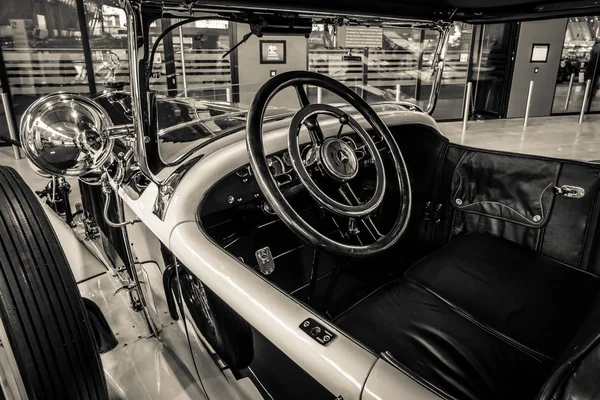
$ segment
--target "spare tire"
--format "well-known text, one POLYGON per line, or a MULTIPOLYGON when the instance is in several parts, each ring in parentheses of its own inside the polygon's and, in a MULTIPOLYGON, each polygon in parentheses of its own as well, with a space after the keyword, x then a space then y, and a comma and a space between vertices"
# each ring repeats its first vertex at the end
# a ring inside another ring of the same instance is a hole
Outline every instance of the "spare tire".
POLYGON ((104 400, 108 398, 106 383, 98 350, 93 337, 84 305, 73 275, 59 242, 39 201, 15 170, 9 167, 0 166, 0 334, 3 339, 4 357, 0 358, 3 374, 13 373, 14 379, 12 387, 6 385, 11 376, 4 380, 4 390, 24 392, 31 399, 77 399, 104 400))

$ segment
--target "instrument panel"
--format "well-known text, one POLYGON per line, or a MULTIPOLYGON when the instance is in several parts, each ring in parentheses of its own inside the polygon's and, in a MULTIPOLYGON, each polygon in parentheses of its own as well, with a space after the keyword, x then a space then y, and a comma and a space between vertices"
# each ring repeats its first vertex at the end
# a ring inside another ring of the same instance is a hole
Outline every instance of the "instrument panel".
MULTIPOLYGON (((258 204, 269 213, 266 203, 255 179, 250 166, 246 165, 223 178, 208 194, 200 209, 200 215, 206 215, 234 207, 254 205, 258 204)), ((267 164, 273 177, 282 191, 301 183, 292 165, 290 153, 286 150, 267 156, 267 164)), ((318 158, 318 152, 311 143, 301 147, 301 155, 304 165, 308 168, 317 168, 318 158)), ((341 138, 348 143, 355 151, 359 161, 365 162, 366 153, 363 146, 357 146, 357 140, 350 136, 345 136, 341 138)))

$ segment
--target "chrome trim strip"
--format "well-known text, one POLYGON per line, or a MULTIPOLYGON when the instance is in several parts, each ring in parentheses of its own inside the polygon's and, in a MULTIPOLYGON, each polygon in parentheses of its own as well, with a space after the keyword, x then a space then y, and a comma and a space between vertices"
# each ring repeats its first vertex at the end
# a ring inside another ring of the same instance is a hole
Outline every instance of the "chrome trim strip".
MULTIPOLYGON (((142 289, 137 269, 138 264, 136 261, 133 253, 131 247, 132 242, 130 241, 126 226, 120 227, 125 246, 127 261, 131 267, 131 278, 135 284, 135 289, 137 292, 147 324, 152 336, 160 339, 158 327, 153 319, 146 299, 142 289)), ((118 220, 125 221, 124 203, 121 197, 117 197, 116 205, 117 209, 118 220)))
POLYGON ((141 87, 146 87, 145 83, 140 76, 140 64, 144 59, 144 41, 147 39, 138 35, 142 29, 142 24, 141 5, 138 0, 122 0, 121 4, 125 10, 126 16, 128 35, 128 52, 130 79, 131 101, 133 123, 135 127, 135 139, 133 147, 134 148, 135 160, 139 165, 141 171, 152 181, 160 185, 160 183, 156 176, 151 172, 148 162, 146 152, 146 145, 150 139, 146 134, 147 127, 144 122, 144 113, 143 104, 141 87))

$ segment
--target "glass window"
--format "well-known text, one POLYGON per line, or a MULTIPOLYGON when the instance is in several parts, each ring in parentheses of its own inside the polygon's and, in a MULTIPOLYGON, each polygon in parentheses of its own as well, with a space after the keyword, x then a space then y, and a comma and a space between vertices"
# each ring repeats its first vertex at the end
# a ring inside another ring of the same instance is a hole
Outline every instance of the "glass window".
POLYGON ((473 90, 472 106, 473 114, 477 119, 500 118, 505 117, 510 87, 509 71, 512 63, 513 45, 516 38, 516 25, 512 23, 493 24, 479 25, 475 35, 473 54, 473 65, 470 78, 474 85, 473 90))
MULTIPOLYGON (((225 54, 230 47, 229 38, 231 33, 228 21, 212 20, 190 22, 172 30, 159 42, 153 64, 153 70, 154 76, 151 80, 151 89, 156 91, 160 94, 175 97, 193 97, 200 100, 225 101, 231 101, 231 79, 230 56, 225 54), (167 81, 166 76, 174 76, 173 80, 167 81)), ((179 20, 163 20, 153 24, 154 34, 151 43, 153 44, 165 27, 175 24, 179 20)))
MULTIPOLYGON (((465 23, 455 23, 451 29, 446 57, 446 63, 439 97, 433 117, 437 119, 457 119, 462 117, 462 113, 463 103, 468 74, 471 45, 473 30, 473 26, 465 23)), ((428 97, 419 99, 428 104, 428 97)), ((431 65, 427 65, 428 70, 431 65)), ((423 94, 429 95, 429 92, 423 94)))
POLYGON ((173 39, 177 83, 179 95, 187 91, 187 95, 212 100, 231 101, 231 80, 230 59, 229 55, 222 57, 230 47, 229 38, 229 21, 197 21, 192 24, 186 24, 176 30, 173 39))
MULTIPOLYGON (((586 81, 590 79, 594 80, 596 73, 600 48, 600 24, 597 17, 578 17, 569 19, 567 26, 561 59, 557 75, 557 81, 552 111, 556 114, 565 113, 577 113, 581 111, 584 99, 586 81)), ((600 103, 596 99, 597 86, 592 91, 590 110, 600 111, 600 103)))
MULTIPOLYGON (((0 135, 6 137, 10 137, 10 133, 8 127, 8 122, 7 117, 4 111, 4 107, 3 100, 0 96, 0 135)), ((0 141, 0 147, 4 146, 7 144, 3 141, 0 141)))
MULTIPOLYGON (((262 37, 251 36, 249 25, 215 20, 189 22, 167 34, 157 46, 153 72, 171 78, 153 80, 150 87, 162 96, 177 97, 177 101, 166 102, 158 99, 160 119, 161 155, 165 161, 171 162, 192 148, 217 136, 243 127, 245 123, 244 111, 250 104, 259 88, 270 78, 287 71, 304 70, 319 72, 344 84, 370 103, 405 101, 427 107, 431 91, 433 54, 438 42, 439 32, 430 29, 347 26, 334 26, 326 24, 314 24, 309 37, 266 35, 262 37), (228 51, 238 44, 234 51, 228 51)), ((460 118, 469 61, 472 26, 465 24, 456 24, 452 26, 447 55, 447 63, 435 118, 460 118)), ((300 106, 296 90, 288 87, 271 100, 267 118, 277 118, 292 115, 300 106)), ((310 101, 334 104, 343 103, 342 99, 327 90, 315 87, 306 87, 310 101)), ((176 20, 162 20, 162 27, 171 26, 176 20)))
POLYGON ((102 91, 107 83, 115 81, 129 82, 129 77, 127 51, 127 39, 126 16, 124 10, 114 6, 114 1, 108 0, 97 0, 93 1, 85 0, 86 19, 97 91, 102 91))
MULTIPOLYGON (((328 75, 344 83, 370 102, 393 101, 404 101, 418 104, 423 108, 427 107, 432 85, 431 67, 433 54, 439 37, 438 32, 428 29, 406 28, 381 28, 381 44, 366 48, 351 47, 340 42, 344 32, 337 31, 328 25, 315 25, 308 44, 309 70, 328 75)), ((452 26, 440 95, 434 117, 441 119, 460 118, 469 61, 472 25, 458 23, 452 26)), ((309 88, 309 97, 314 101, 319 97, 316 88, 309 88)), ((331 94, 325 93, 320 97, 323 102, 328 102, 331 94)), ((366 30, 379 28, 361 28, 366 30)))
POLYGON ((2 6, 12 11, 2 14, 0 21, 0 39, 15 110, 18 120, 29 105, 42 95, 60 91, 87 93, 89 89, 75 2, 63 0, 28 3, 24 7, 21 0, 4 0, 2 6))

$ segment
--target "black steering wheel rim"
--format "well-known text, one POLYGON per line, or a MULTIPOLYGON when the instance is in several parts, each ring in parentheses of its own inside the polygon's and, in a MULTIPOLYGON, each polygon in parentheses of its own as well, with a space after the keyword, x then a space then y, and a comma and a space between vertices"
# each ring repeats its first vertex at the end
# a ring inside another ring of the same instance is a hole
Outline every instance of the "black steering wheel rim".
POLYGON ((259 187, 268 202, 280 219, 299 237, 313 246, 330 253, 344 256, 361 257, 378 254, 390 248, 402 237, 408 224, 411 206, 411 187, 404 159, 389 129, 377 114, 359 95, 343 84, 329 77, 311 71, 292 71, 277 75, 266 82, 257 92, 249 108, 246 127, 247 131, 246 142, 251 166, 259 187), (262 130, 264 114, 271 99, 282 90, 288 87, 295 87, 302 103, 308 103, 304 89, 305 85, 321 87, 337 95, 354 107, 383 139, 388 147, 398 179, 400 198, 400 204, 396 219, 390 231, 372 243, 365 245, 353 245, 340 242, 325 236, 305 221, 289 204, 269 170, 263 144, 262 130))

